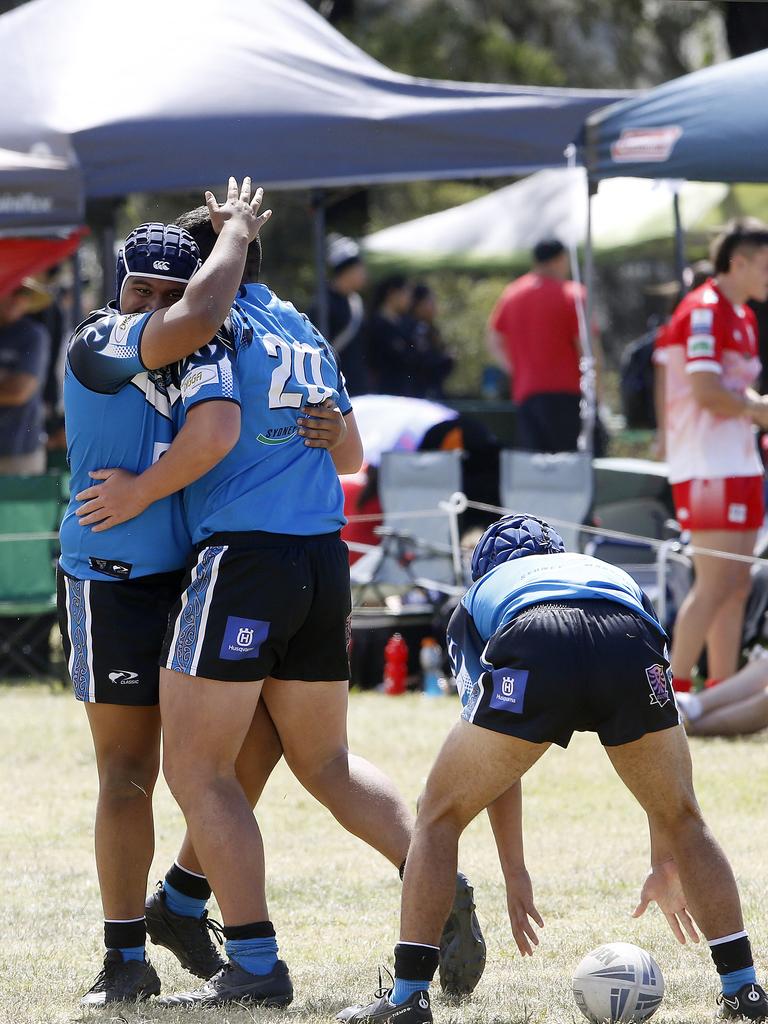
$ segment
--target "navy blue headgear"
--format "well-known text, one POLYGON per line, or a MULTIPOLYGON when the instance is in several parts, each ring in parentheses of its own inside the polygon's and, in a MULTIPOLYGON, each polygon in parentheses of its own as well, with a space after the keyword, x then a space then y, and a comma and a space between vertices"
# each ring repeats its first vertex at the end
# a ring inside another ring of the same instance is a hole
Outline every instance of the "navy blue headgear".
POLYGON ((477 581, 495 566, 507 561, 529 555, 539 555, 561 553, 565 551, 564 542, 560 536, 549 524, 535 517, 524 514, 512 514, 502 518, 488 528, 478 542, 474 550, 471 563, 472 580, 477 581))
POLYGON ((124 283, 129 276, 136 276, 188 283, 201 264, 198 247, 190 233, 185 228, 156 222, 141 224, 129 234, 118 253, 116 269, 117 304, 120 308, 124 283))

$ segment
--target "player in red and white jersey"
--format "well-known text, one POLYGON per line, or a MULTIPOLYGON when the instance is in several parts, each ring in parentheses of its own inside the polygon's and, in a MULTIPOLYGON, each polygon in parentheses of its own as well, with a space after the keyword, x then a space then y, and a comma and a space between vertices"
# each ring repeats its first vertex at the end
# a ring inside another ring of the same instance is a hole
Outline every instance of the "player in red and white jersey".
MULTIPOLYGON (((768 299, 768 225, 734 225, 714 245, 714 276, 682 299, 669 324, 664 339, 666 452, 678 521, 691 532, 693 546, 750 555, 764 517, 763 471, 756 447, 755 427, 768 425, 768 400, 751 389, 762 367, 758 356, 756 319, 745 303, 750 299, 768 299)), ((709 676, 720 680, 736 671, 742 631, 744 607, 749 590, 749 564, 727 559, 695 555, 696 580, 679 611, 670 659, 678 690, 690 689, 691 672, 707 642, 709 676)))

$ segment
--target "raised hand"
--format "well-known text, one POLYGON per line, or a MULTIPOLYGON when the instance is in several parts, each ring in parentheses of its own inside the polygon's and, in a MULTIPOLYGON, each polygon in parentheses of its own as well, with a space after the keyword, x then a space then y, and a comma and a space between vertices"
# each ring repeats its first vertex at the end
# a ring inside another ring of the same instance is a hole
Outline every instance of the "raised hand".
POLYGON ((229 178, 227 197, 224 203, 220 206, 211 191, 205 191, 205 201, 209 211, 214 231, 219 234, 226 223, 230 222, 245 229, 248 235, 249 241, 253 241, 257 236, 261 228, 270 218, 272 214, 271 208, 260 214, 259 210, 263 199, 263 189, 259 187, 251 199, 251 178, 246 176, 243 180, 242 187, 238 188, 237 180, 233 177, 229 178))

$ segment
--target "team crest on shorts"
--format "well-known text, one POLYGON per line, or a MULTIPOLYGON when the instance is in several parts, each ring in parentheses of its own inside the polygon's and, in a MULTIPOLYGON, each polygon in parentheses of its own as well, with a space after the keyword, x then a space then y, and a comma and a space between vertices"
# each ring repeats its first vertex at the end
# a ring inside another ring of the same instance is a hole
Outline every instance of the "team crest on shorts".
POLYGON ((671 670, 665 670, 664 666, 659 664, 654 664, 645 669, 650 689, 650 703, 662 707, 666 705, 670 700, 671 670))

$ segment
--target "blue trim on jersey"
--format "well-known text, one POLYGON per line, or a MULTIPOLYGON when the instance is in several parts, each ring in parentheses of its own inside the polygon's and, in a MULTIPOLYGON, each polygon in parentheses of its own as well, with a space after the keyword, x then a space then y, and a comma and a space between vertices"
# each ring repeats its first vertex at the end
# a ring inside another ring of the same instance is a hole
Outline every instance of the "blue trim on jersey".
POLYGON ((637 613, 664 636, 666 635, 647 597, 635 581, 623 570, 593 557, 574 553, 562 553, 550 555, 533 555, 499 564, 469 588, 461 602, 471 615, 480 636, 486 641, 504 625, 526 608, 537 603, 570 600, 612 600, 637 613))
POLYGON ((212 571, 216 558, 227 549, 223 546, 212 546, 204 549, 193 572, 192 578, 182 600, 183 606, 179 616, 178 636, 174 644, 170 667, 173 671, 190 674, 199 640, 201 627, 207 596, 212 580, 212 571))
POLYGON ((79 701, 89 701, 91 678, 87 650, 88 640, 86 624, 87 616, 87 605, 85 595, 85 581, 68 577, 65 584, 68 609, 68 621, 72 651, 70 672, 75 696, 79 701))

